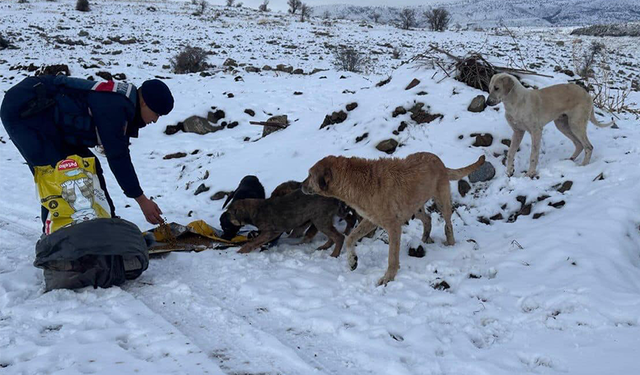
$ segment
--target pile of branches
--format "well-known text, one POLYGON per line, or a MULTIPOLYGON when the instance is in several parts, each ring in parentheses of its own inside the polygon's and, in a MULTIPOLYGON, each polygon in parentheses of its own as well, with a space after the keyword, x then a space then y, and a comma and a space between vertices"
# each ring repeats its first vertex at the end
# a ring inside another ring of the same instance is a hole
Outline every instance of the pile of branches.
POLYGON ((534 71, 493 65, 480 53, 476 52, 471 52, 463 57, 456 56, 447 51, 442 49, 435 45, 431 45, 429 50, 426 53, 415 56, 412 60, 430 68, 439 67, 446 75, 446 77, 453 77, 457 80, 471 87, 489 92, 489 85, 492 75, 503 72, 517 75, 521 74, 536 75, 551 78, 550 76, 540 74, 534 71), (453 63, 447 64, 433 54, 435 53, 443 54, 452 59, 453 63))

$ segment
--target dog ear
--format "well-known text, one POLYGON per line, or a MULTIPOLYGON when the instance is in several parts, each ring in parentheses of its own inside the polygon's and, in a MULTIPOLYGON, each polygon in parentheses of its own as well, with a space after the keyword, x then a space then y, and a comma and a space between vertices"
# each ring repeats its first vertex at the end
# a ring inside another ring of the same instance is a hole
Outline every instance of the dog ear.
POLYGON ((234 191, 230 193, 227 197, 227 198, 222 207, 224 209, 227 205, 233 198, 235 195, 236 191, 234 189, 234 191))
POLYGON ((319 177, 318 180, 318 184, 319 188, 323 191, 326 191, 328 188, 328 184, 331 182, 332 178, 332 174, 331 169, 327 168, 325 168, 323 172, 319 177))
POLYGON ((502 95, 506 95, 510 93, 514 86, 514 82, 512 81, 516 78, 514 78, 510 76, 503 76, 501 80, 501 84, 504 91, 502 95))

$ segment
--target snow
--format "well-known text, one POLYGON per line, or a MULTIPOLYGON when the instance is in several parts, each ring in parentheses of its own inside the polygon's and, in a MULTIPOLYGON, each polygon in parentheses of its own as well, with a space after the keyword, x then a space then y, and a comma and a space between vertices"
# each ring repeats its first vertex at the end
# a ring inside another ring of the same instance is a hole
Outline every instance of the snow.
MULTIPOLYGON (((501 105, 475 115, 466 108, 479 91, 412 63, 401 66, 381 44, 403 45, 406 60, 434 41, 461 55, 468 49, 495 51, 491 61, 506 63, 512 39, 489 32, 403 32, 384 25, 366 28, 346 20, 325 27, 320 19, 303 25, 278 12, 264 17, 246 9, 210 8, 203 18, 191 17, 192 8, 183 2, 155 2, 158 12, 147 12, 148 2, 95 2, 87 15, 71 11, 75 1, 0 3, 0 18, 13 20, 0 28, 20 49, 0 51, 0 97, 28 72, 9 69, 16 65, 69 63, 73 75, 86 77, 100 70, 125 73, 133 84, 162 75, 176 97, 175 111, 142 130, 140 138, 132 141, 131 154, 146 195, 154 197, 170 221, 186 223, 199 218, 217 226, 222 202, 208 199, 216 191, 233 189, 244 175, 257 174, 268 192, 287 179, 304 179, 310 166, 326 155, 386 157, 374 148, 379 141, 394 137, 401 145, 393 156, 402 157, 421 150, 436 153, 450 169, 463 167, 483 155, 496 167, 496 177, 461 198, 453 181, 452 197, 457 206, 453 219, 456 246, 445 247, 442 218, 433 212, 433 244, 425 245, 425 258, 408 257, 407 249, 420 244, 421 224, 415 219, 403 228, 399 276, 385 287, 374 286, 386 269, 388 245, 383 231, 357 245, 359 267, 350 272, 343 255, 337 259, 314 249, 325 241, 320 235, 308 246, 286 238, 269 250, 240 256, 234 249, 172 254, 151 260, 150 267, 141 277, 118 288, 44 292, 42 271, 33 267, 34 245, 42 231, 32 175, 0 126, 0 226, 0 374, 152 373, 197 374, 636 374, 640 365, 640 201, 638 190, 640 154, 638 120, 632 114, 619 114, 618 129, 587 127, 594 150, 592 162, 584 167, 565 159, 573 152, 572 144, 551 125, 545 127, 537 180, 525 178, 531 141, 527 135, 516 158, 516 176, 507 179, 502 161, 511 134, 501 105), (367 51, 380 50, 371 75, 333 71, 326 44, 354 44, 367 51), (213 76, 176 75, 161 67, 187 43, 212 49, 213 76), (239 126, 203 136, 182 133, 166 136, 163 129, 194 114, 205 116, 212 105, 226 112, 226 121, 239 121, 239 126), (315 68, 330 69, 310 76, 281 73, 225 73, 219 68, 227 57, 256 66, 286 64, 309 71, 315 68), (416 125, 408 115, 390 116, 397 106, 411 107, 417 101, 445 117, 428 124, 416 125), (43 27, 47 33, 77 40, 79 30, 88 30, 87 47, 57 47, 28 25, 43 27), (261 140, 262 128, 247 123, 286 113, 292 125, 261 140), (319 130, 324 116, 355 102, 359 104, 343 123, 319 130), (490 147, 473 147, 472 133, 491 133, 495 139, 490 147), (530 214, 508 223, 507 217, 520 210, 519 195, 533 206, 530 214), (141 39, 134 45, 101 44, 109 36, 141 39), (485 226, 476 219, 500 214, 505 218, 485 226), (186 158, 163 160, 164 154, 186 151, 186 158), (572 189, 560 194, 555 185, 573 180, 572 189), (209 193, 193 196, 201 182, 210 187, 209 193), (403 120, 410 125, 398 135, 391 134, 403 120), (416 88, 404 90, 413 77, 422 81, 416 88), (445 291, 432 287, 443 280, 451 287, 445 291), (392 82, 379 88, 375 84, 390 76, 392 82), (83 69, 82 64, 97 63, 101 68, 83 69), (329 31, 334 36, 320 37, 314 31, 329 31), (366 133, 369 137, 358 143, 354 139, 366 133), (257 19, 265 17, 271 22, 259 25, 257 19), (122 49, 122 54, 99 54, 122 49), (558 209, 548 204, 566 202, 558 209), (243 110, 254 109, 255 118, 243 110), (280 45, 264 43, 279 39, 280 45)), ((545 61, 539 71, 556 78, 526 77, 525 82, 542 87, 570 79, 552 71, 555 65, 571 68, 571 41, 567 29, 516 29, 528 63, 545 61)), ((604 39, 616 53, 611 72, 626 71, 614 78, 620 85, 639 75, 637 40, 630 38, 604 39)), ((105 175, 119 215, 149 230, 136 204, 123 195, 109 170, 105 175)), ((640 94, 632 91, 628 103, 639 102, 640 94)))

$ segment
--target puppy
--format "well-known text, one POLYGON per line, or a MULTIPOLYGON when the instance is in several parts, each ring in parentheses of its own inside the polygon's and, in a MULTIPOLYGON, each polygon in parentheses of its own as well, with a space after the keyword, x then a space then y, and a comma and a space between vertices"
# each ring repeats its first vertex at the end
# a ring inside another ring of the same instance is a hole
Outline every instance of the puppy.
POLYGON ((525 89, 515 77, 505 73, 501 73, 493 76, 490 82, 490 94, 487 101, 488 106, 494 106, 501 102, 504 103, 506 119, 513 131, 511 142, 507 156, 507 175, 512 176, 514 172, 514 158, 526 130, 531 135, 532 143, 530 161, 527 177, 535 177, 538 161, 543 127, 553 120, 558 130, 573 142, 576 151, 569 158, 574 161, 584 149, 585 153, 582 165, 587 165, 591 159, 593 147, 587 136, 587 125, 589 121, 600 127, 608 127, 614 123, 600 123, 595 117, 592 97, 580 86, 573 84, 558 84, 538 90, 525 89))
MULTIPOLYGON (((318 232, 317 228, 309 222, 299 227, 292 230, 289 236, 291 238, 299 238, 304 234, 304 239, 302 243, 311 242, 312 240, 318 232)), ((337 216, 342 219, 347 223, 344 234, 348 235, 355 225, 357 218, 356 214, 352 209, 341 202, 341 206, 337 216)), ((274 190, 271 195, 271 197, 277 197, 286 195, 301 189, 302 183, 297 181, 290 180, 280 184, 274 190)))
POLYGON ((485 159, 482 155, 475 163, 460 169, 448 169, 435 154, 423 152, 410 155, 405 159, 387 158, 374 160, 329 156, 322 159, 309 170, 309 174, 302 184, 302 192, 309 194, 316 194, 339 199, 355 209, 363 219, 346 239, 347 259, 352 270, 357 269, 357 258, 354 247, 355 243, 378 226, 384 228, 389 236, 389 246, 388 267, 384 276, 378 281, 378 285, 386 284, 394 279, 399 268, 399 253, 401 233, 401 226, 415 215, 423 222, 423 242, 430 242, 431 218, 424 211, 424 204, 433 197, 445 221, 446 245, 455 245, 451 220, 452 210, 449 181, 461 179, 481 166, 485 159))
POLYGON ((258 236, 242 246, 238 253, 247 253, 276 238, 283 233, 296 228, 308 222, 312 224, 329 238, 326 244, 318 249, 327 249, 335 242, 335 248, 331 255, 335 257, 339 256, 345 238, 333 225, 333 217, 339 213, 341 203, 335 199, 318 196, 305 195, 300 189, 291 193, 280 197, 273 197, 264 200, 258 199, 250 199, 236 200, 230 204, 227 211, 230 222, 237 226, 249 224, 257 227, 260 232, 258 236))
MULTIPOLYGON (((248 175, 243 178, 238 186, 227 198, 223 205, 224 209, 230 201, 235 201, 249 198, 258 199, 265 199, 265 191, 263 186, 257 177, 252 175, 248 175)), ((222 238, 229 240, 236 236, 241 227, 231 223, 228 213, 224 212, 220 218, 220 224, 223 231, 222 238)))

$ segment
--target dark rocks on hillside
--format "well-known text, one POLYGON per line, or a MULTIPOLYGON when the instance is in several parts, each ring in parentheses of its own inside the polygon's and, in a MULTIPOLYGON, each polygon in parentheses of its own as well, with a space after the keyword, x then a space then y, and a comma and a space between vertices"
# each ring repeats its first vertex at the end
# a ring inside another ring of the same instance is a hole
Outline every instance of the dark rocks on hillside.
POLYGON ((570 190, 572 188, 573 184, 573 182, 569 180, 568 180, 564 182, 564 183, 556 185, 554 187, 558 192, 563 193, 570 190))
POLYGON ((487 105, 486 104, 486 100, 484 95, 477 95, 472 101, 468 107, 468 111, 476 113, 483 112, 485 109, 487 105))
POLYGON ((194 195, 198 195, 202 193, 210 190, 210 188, 203 183, 199 185, 194 194, 194 195))
POLYGON ((163 159, 166 160, 180 158, 186 157, 188 155, 184 152, 177 152, 175 153, 169 154, 164 156, 163 159))
POLYGON ((245 109, 244 112, 245 113, 252 117, 256 116, 255 115, 255 111, 251 109, 245 109))
POLYGON ((359 143, 360 142, 368 137, 368 133, 364 133, 363 135, 356 137, 356 143, 359 143))
POLYGON ((226 115, 224 111, 222 110, 217 110, 213 112, 208 112, 207 119, 210 122, 217 124, 218 121, 224 118, 225 118, 226 115))
POLYGON ((465 197, 467 193, 471 190, 471 185, 465 180, 459 180, 458 183, 458 190, 459 194, 463 197, 465 197))
POLYGON ((482 134, 476 133, 470 135, 471 137, 475 137, 476 138, 473 144, 473 146, 478 147, 488 147, 492 145, 493 141, 493 137, 491 134, 487 133, 482 134))
POLYGON ((420 245, 416 248, 411 247, 409 250, 408 255, 412 257, 416 257, 421 258, 425 256, 426 254, 426 252, 423 246, 421 245, 420 245))
POLYGON ((415 87, 420 84, 420 80, 414 78, 405 89, 405 90, 409 90, 415 87))
POLYGON ((350 103, 346 105, 346 110, 349 112, 353 110, 358 107, 358 103, 354 102, 355 103, 350 103))
POLYGON ((389 139, 382 141, 376 145, 376 148, 380 151, 384 152, 388 154, 392 154, 396 149, 398 145, 398 142, 394 139, 389 139))
POLYGON ((183 131, 202 135, 222 130, 225 126, 214 126, 210 124, 208 120, 202 117, 198 116, 192 116, 183 121, 183 131))
POLYGON ((426 105, 423 103, 417 103, 408 111, 412 113, 411 118, 414 121, 419 124, 429 123, 439 118, 445 117, 441 114, 432 114, 424 110, 423 107, 426 105))
POLYGON ((320 129, 322 129, 330 125, 333 125, 338 124, 344 122, 347 118, 347 113, 341 110, 342 111, 334 112, 330 115, 325 116, 325 118, 323 122, 320 127, 320 129))
MULTIPOLYGON (((276 116, 273 116, 268 119, 267 122, 279 124, 285 127, 285 128, 289 126, 288 117, 287 115, 280 115, 276 116)), ((279 130, 282 130, 282 128, 274 126, 264 126, 263 131, 262 137, 266 137, 268 135, 279 130)))
POLYGON ((168 125, 165 130, 165 134, 170 135, 172 135, 178 132, 179 131, 184 131, 183 123, 181 122, 180 122, 176 125, 168 125))
POLYGON ((485 163, 479 168, 473 172, 468 176, 470 183, 485 182, 491 180, 495 175, 496 172, 494 167, 491 162, 485 160, 485 163))
POLYGON ((220 200, 224 198, 228 195, 230 194, 230 192, 224 191, 221 191, 217 192, 210 197, 210 200, 217 201, 215 200, 220 200))
POLYGON ((407 112, 407 111, 404 107, 400 106, 399 106, 395 108, 395 109, 392 113, 392 117, 394 117, 394 118, 400 115, 406 114, 407 112))
POLYGON ((109 81, 113 79, 113 77, 111 73, 104 71, 100 71, 96 73, 96 77, 97 76, 107 81, 109 81))

